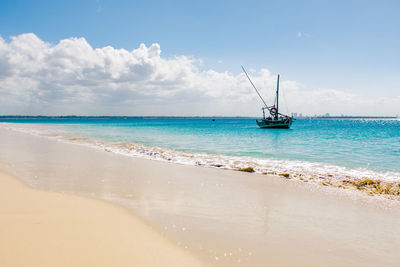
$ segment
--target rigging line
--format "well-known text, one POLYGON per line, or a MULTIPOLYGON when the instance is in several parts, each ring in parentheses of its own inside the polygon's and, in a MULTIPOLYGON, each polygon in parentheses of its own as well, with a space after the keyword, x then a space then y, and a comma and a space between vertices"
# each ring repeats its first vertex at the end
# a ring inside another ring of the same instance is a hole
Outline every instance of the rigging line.
POLYGON ((241 66, 249 81, 262 101, 267 109, 270 111, 270 109, 264 100, 255 86, 251 80, 249 76, 245 70, 243 66, 241 66))

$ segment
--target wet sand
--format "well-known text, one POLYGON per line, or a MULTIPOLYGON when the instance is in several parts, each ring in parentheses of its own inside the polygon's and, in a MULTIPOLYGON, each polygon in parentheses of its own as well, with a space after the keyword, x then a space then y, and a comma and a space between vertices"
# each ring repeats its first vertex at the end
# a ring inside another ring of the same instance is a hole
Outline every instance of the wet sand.
POLYGON ((126 207, 184 250, 185 248, 209 266, 377 266, 398 266, 400 262, 398 251, 400 247, 400 202, 370 197, 349 191, 302 183, 271 176, 174 164, 128 157, 94 149, 0 129, 0 161, 10 164, 3 168, 31 186, 51 191, 66 192, 102 199, 126 207))

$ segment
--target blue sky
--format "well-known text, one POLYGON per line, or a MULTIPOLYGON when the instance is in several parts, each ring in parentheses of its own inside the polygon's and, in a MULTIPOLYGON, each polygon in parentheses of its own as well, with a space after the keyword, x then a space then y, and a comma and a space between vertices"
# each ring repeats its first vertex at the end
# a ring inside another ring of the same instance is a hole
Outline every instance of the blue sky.
POLYGON ((26 33, 33 33, 42 40, 55 45, 61 40, 73 37, 83 37, 94 48, 110 46, 116 49, 123 48, 129 51, 138 48, 140 43, 144 43, 148 47, 155 42, 160 45, 163 57, 167 59, 182 55, 192 58, 201 59, 200 69, 239 74, 241 64, 256 70, 267 69, 273 74, 281 73, 283 79, 295 81, 308 90, 331 89, 368 96, 372 99, 381 96, 396 97, 400 96, 400 2, 394 1, 205 1, 100 1, 0 1, 0 34, 6 42, 10 42, 10 37, 26 33))

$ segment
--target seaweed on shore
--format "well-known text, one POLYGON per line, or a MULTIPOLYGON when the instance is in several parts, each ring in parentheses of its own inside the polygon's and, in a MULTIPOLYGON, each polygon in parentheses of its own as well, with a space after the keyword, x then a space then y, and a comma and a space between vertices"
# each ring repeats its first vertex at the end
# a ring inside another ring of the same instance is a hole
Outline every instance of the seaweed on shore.
POLYGON ((251 173, 255 172, 254 168, 249 166, 249 167, 242 168, 236 169, 239 171, 247 172, 251 173))
POLYGON ((385 182, 379 179, 373 180, 375 179, 363 178, 365 179, 360 179, 353 181, 346 179, 340 180, 336 183, 330 183, 331 186, 342 188, 354 188, 361 191, 365 192, 371 195, 384 195, 397 197, 400 196, 400 182, 385 182))
POLYGON ((219 168, 225 166, 222 164, 213 164, 212 166, 219 168))

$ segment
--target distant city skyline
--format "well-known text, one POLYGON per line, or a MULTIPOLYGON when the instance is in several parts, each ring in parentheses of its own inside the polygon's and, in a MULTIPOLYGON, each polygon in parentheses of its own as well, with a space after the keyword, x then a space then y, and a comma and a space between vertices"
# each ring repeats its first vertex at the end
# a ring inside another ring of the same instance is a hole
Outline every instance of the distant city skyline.
POLYGON ((293 112, 306 116, 316 114, 397 116, 400 112, 400 17, 400 4, 396 1, 267 1, 206 1, 198 2, 176 1, 97 1, 1 1, 0 9, 0 115, 138 115, 207 116, 260 116, 262 104, 241 71, 240 65, 244 65, 268 103, 272 103, 277 74, 281 73, 282 109, 289 114, 293 112))

